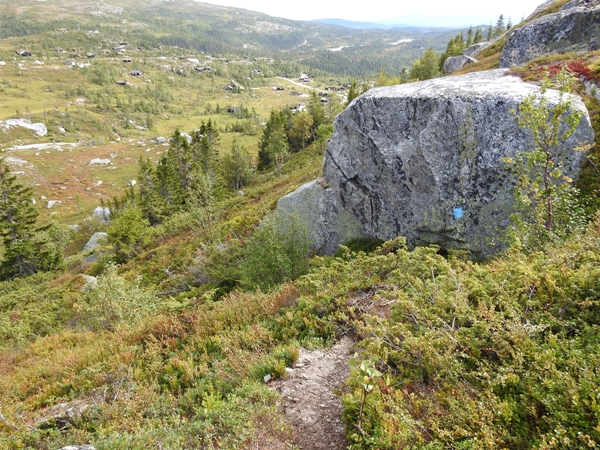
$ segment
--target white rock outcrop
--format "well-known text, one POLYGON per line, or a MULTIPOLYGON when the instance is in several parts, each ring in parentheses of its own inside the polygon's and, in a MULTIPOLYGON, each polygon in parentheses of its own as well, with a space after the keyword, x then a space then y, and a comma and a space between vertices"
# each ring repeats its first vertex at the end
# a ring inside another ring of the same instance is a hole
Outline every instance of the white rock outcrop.
POLYGON ((46 126, 42 123, 33 123, 28 120, 24 119, 8 119, 0 122, 0 128, 7 130, 14 127, 21 127, 32 130, 37 136, 45 136, 48 131, 46 126))

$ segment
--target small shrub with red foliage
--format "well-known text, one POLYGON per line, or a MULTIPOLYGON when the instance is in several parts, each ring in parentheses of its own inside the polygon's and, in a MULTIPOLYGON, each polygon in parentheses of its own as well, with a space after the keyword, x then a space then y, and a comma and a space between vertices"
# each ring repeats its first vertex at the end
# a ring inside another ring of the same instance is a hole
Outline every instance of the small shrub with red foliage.
POLYGON ((548 76, 552 78, 557 76, 560 71, 564 68, 584 81, 586 81, 597 78, 597 76, 583 60, 573 60, 569 61, 563 61, 552 64, 544 64, 522 71, 518 71, 518 74, 524 79, 528 81, 538 81, 548 76))

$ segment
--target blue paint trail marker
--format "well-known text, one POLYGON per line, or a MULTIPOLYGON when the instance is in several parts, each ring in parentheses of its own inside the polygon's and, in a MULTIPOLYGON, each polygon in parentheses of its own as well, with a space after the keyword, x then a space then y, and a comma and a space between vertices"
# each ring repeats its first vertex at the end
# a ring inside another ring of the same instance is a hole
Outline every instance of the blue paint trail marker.
POLYGON ((460 207, 456 207, 458 208, 453 208, 453 212, 455 219, 460 219, 464 217, 464 212, 462 208, 460 207))

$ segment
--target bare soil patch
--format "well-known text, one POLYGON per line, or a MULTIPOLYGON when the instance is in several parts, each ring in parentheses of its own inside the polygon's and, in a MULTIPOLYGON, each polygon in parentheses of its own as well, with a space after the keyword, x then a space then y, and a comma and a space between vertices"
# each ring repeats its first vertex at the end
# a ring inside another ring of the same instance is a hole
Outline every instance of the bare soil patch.
POLYGON ((291 442, 303 450, 341 450, 347 448, 348 444, 344 431, 345 427, 342 421, 342 406, 339 397, 350 371, 348 362, 354 351, 354 342, 348 337, 344 337, 340 342, 329 349, 311 351, 302 349, 298 360, 293 369, 289 371, 289 378, 277 380, 271 384, 281 393, 281 408, 285 415, 288 423, 295 433, 291 442))

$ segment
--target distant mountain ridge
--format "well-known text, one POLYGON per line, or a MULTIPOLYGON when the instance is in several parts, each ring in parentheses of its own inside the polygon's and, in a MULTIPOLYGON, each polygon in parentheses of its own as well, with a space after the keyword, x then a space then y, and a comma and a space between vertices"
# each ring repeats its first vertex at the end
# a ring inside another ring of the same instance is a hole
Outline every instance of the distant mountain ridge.
POLYGON ((381 22, 359 22, 342 19, 332 18, 327 18, 323 19, 317 19, 308 21, 306 22, 338 26, 351 29, 372 30, 405 30, 419 33, 440 32, 444 32, 449 30, 453 30, 456 28, 448 27, 420 26, 391 22, 387 23, 381 22))
MULTIPOLYGON (((193 0, 148 1, 142 0, 111 0, 111 4, 88 0, 54 0, 50 1, 24 0, 1 0, 0 5, 0 39, 31 35, 45 35, 42 39, 55 41, 54 46, 69 48, 77 46, 64 41, 69 35, 60 35, 60 30, 98 30, 105 41, 129 41, 132 46, 152 49, 169 46, 210 55, 253 58, 268 57, 286 61, 294 61, 318 70, 358 77, 376 74, 382 69, 390 73, 397 73, 422 55, 428 47, 441 52, 456 32, 428 27, 415 27, 410 25, 363 23, 332 19, 321 21, 296 21, 274 17, 245 9, 219 6, 193 0), (327 49, 340 49, 337 53, 327 49)), ((89 41, 88 37, 81 37, 82 41, 89 41)))

